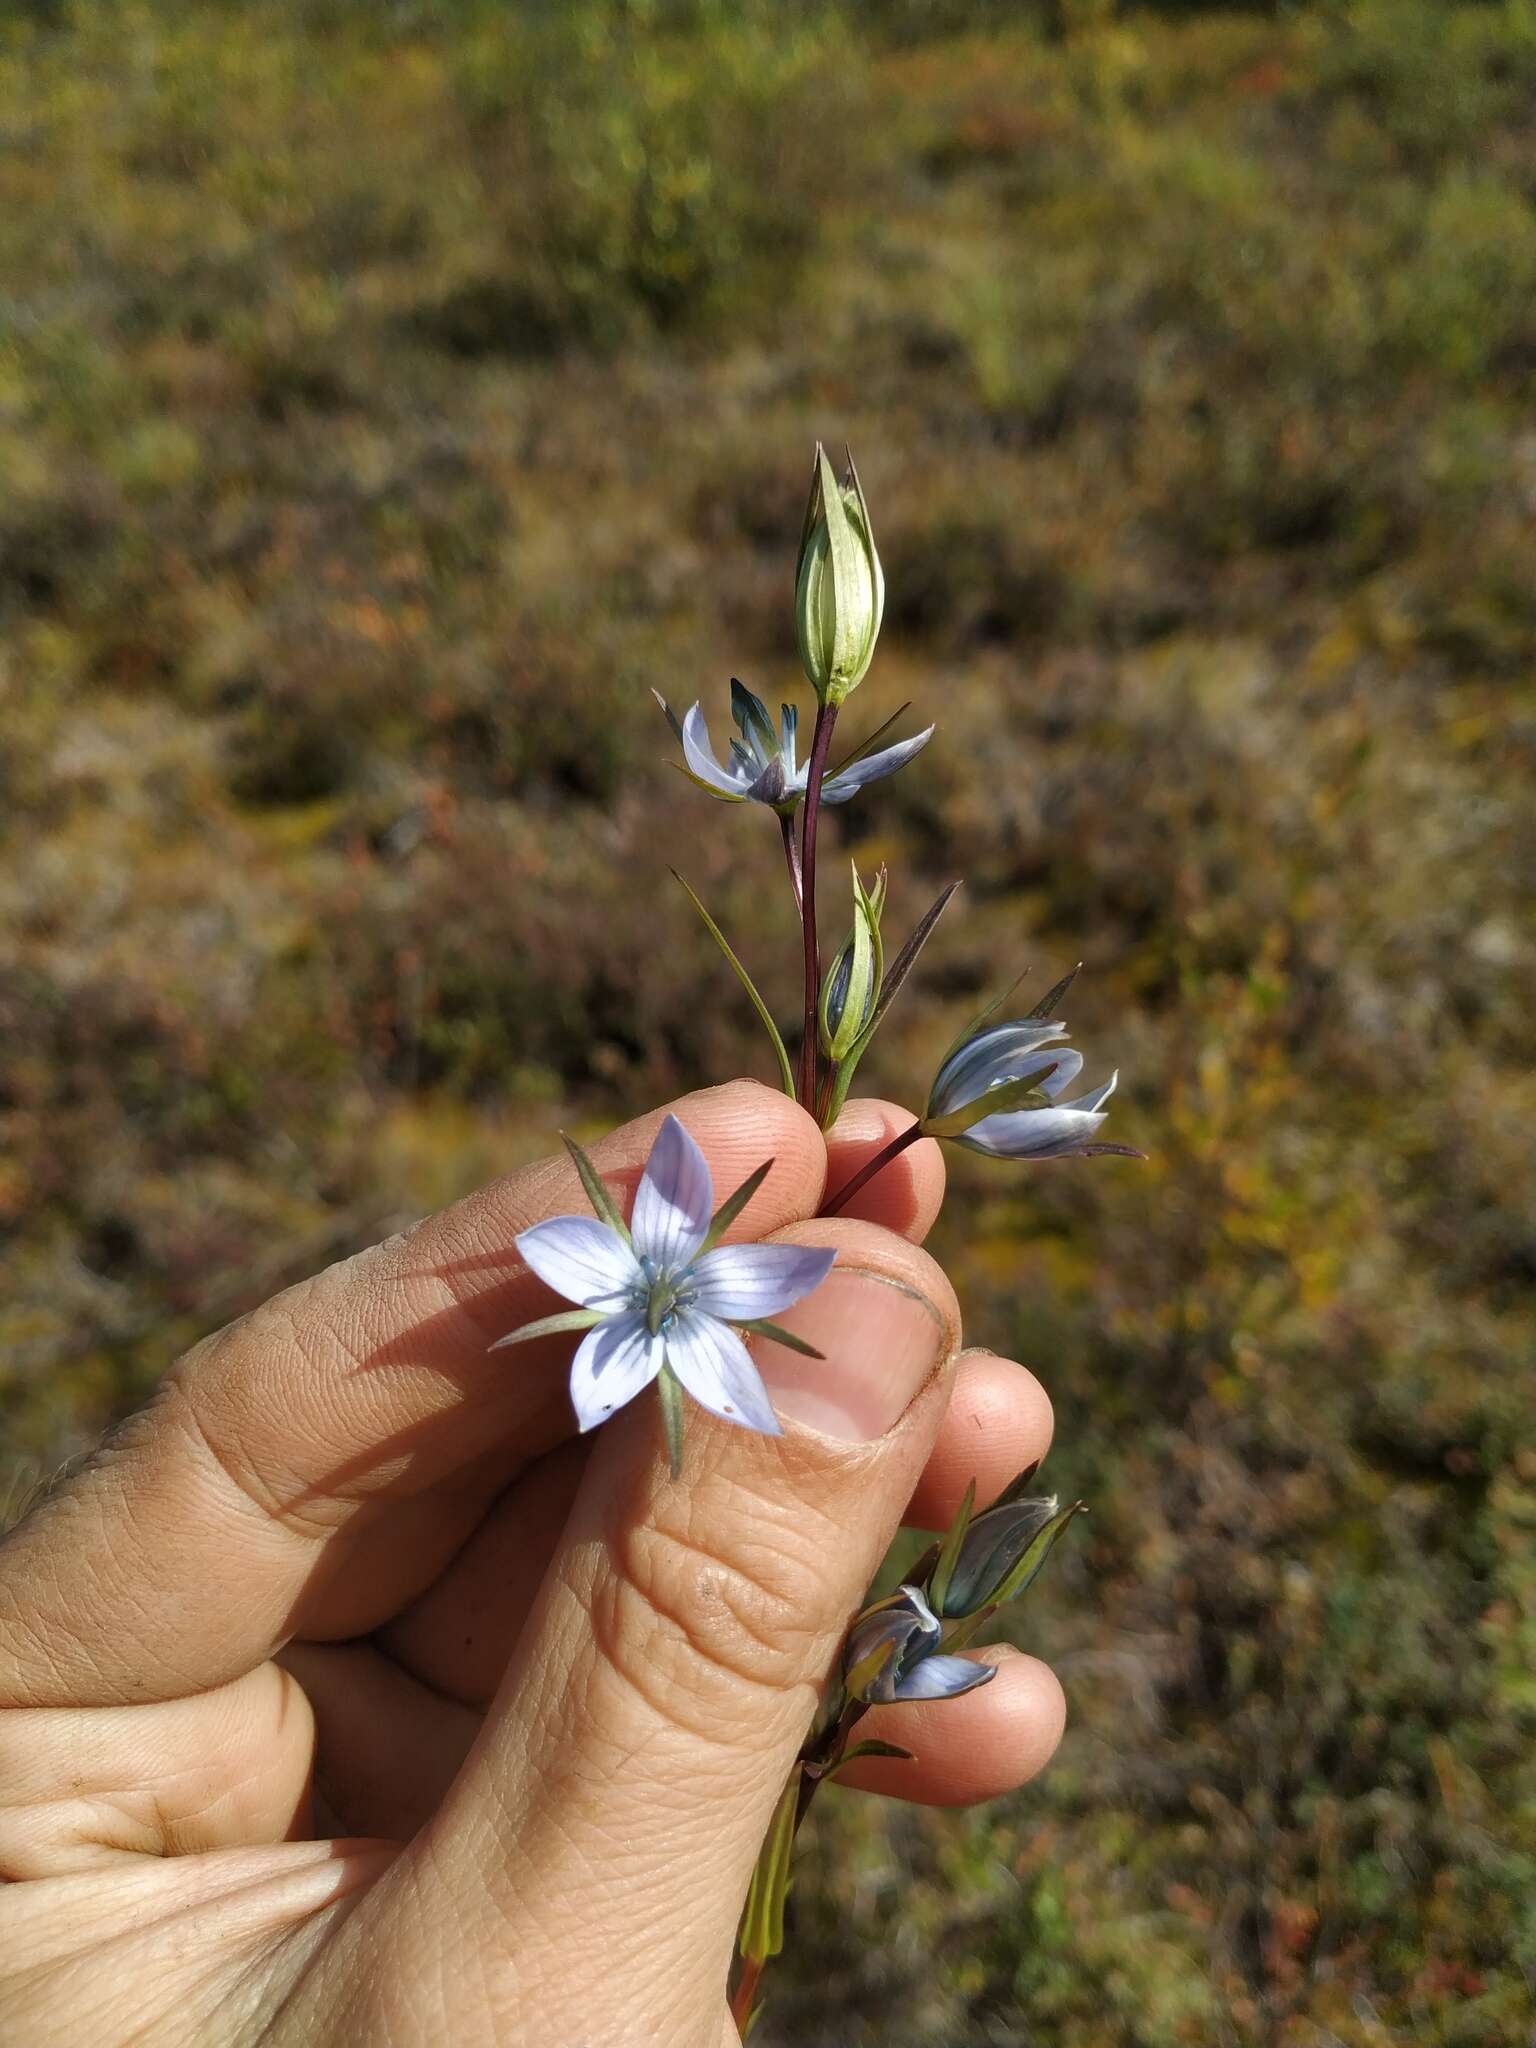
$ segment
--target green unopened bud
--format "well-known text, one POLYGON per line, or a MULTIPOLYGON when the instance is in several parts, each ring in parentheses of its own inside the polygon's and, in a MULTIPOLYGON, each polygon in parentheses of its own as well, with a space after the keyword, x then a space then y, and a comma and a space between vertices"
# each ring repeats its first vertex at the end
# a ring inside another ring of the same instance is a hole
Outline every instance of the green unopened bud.
POLYGON ((973 1627, 951 1627, 945 1641, 959 1648, 994 1608, 1019 1596, 1040 1572, 1059 1537, 1084 1504, 1080 1500, 1061 1510, 1055 1497, 1030 1497, 1026 1490, 1036 1468, 1032 1467, 1020 1474, 989 1509, 974 1513, 975 1484, 970 1485, 948 1533, 915 1574, 924 1582, 932 1610, 947 1623, 973 1623, 973 1627))
POLYGON ((883 973, 880 921, 886 893, 886 876, 883 867, 871 892, 865 890, 855 867, 853 874, 855 909, 853 927, 823 981, 819 1009, 819 1028, 822 1050, 833 1062, 841 1062, 851 1054, 869 1023, 879 997, 883 973))
POLYGON ((822 445, 818 443, 812 484, 802 536, 796 587, 796 622, 800 654, 805 673, 823 704, 836 708, 868 673, 883 616, 884 582, 866 503, 850 454, 846 482, 839 487, 822 445))
POLYGON ((945 1618, 964 1617, 999 1599, 1009 1578, 1041 1531, 1057 1517, 1059 1504, 1055 1496, 1019 1499, 975 1516, 965 1533, 939 1611, 945 1618))

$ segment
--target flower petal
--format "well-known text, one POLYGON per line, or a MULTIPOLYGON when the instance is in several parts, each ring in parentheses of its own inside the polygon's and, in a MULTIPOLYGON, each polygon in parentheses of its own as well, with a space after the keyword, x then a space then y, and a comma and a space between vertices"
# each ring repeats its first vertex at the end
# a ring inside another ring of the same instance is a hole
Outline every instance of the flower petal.
POLYGON ((616 1232, 594 1218, 571 1216, 551 1219, 519 1234, 514 1241, 520 1256, 540 1279, 565 1298, 586 1306, 612 1299, 642 1281, 635 1257, 616 1232))
MULTIPOLYGON (((788 704, 781 704, 780 749, 788 782, 793 785, 797 779, 797 752, 798 708, 788 704)), ((803 787, 803 776, 799 776, 800 782, 803 787)))
POLYGON ((1079 1076, 1084 1064, 1083 1055, 1071 1047, 1063 1045, 1048 1045, 999 1056, 988 1072, 982 1098, 993 1089, 1012 1082, 1025 1080, 1036 1074, 1045 1076, 1038 1083, 1041 1092, 1054 1099, 1079 1076))
POLYGON ((679 1272, 695 1256, 707 1233, 714 1205, 710 1171, 701 1149, 674 1115, 667 1116, 652 1149, 637 1190, 630 1226, 636 1257, 651 1259, 660 1272, 679 1272))
POLYGON ((663 1347, 661 1340, 653 1337, 642 1312, 630 1311, 608 1320, 588 1334, 576 1351, 571 1367, 570 1394, 582 1433, 593 1428, 647 1387, 660 1369, 663 1347))
POLYGON ((954 1698, 990 1681, 995 1675, 996 1667, 958 1656, 939 1654, 923 1659, 902 1676, 895 1685, 894 1696, 899 1700, 954 1698))
POLYGON ((823 800, 834 805, 847 801, 866 784, 893 774, 925 746, 936 728, 932 725, 914 737, 854 761, 824 782, 822 792, 823 800))
POLYGON ((874 1612, 854 1624, 847 1640, 844 1657, 844 1675, 855 1679, 854 1696, 874 1704, 887 1703, 896 1698, 897 1673, 902 1652, 909 1648, 920 1625, 905 1611, 874 1612), (887 1645, 891 1653, 883 1663, 876 1663, 871 1673, 870 1666, 887 1645), (862 1684, 857 1681, 861 1666, 865 1674, 862 1684))
POLYGON ((773 1314, 811 1293, 825 1278, 836 1260, 836 1252, 785 1245, 767 1246, 750 1244, 721 1246, 699 1258, 692 1268, 698 1308, 726 1321, 749 1321, 773 1314))
POLYGON ((759 766, 778 754, 778 735, 765 703, 732 676, 731 681, 732 716, 752 754, 757 757, 759 766))
POLYGON ((770 1435, 783 1434, 762 1381, 740 1337, 724 1323, 694 1307, 679 1313, 666 1339, 667 1360, 688 1393, 704 1408, 728 1421, 770 1435))
POLYGON ((1118 1081, 1118 1070, 1116 1070, 1107 1082, 1097 1089, 1075 1099, 1070 1103, 1062 1106, 1086 1113, 1098 1112, 1114 1092, 1118 1081))
POLYGON ((744 796, 748 778, 738 767, 733 771, 722 767, 712 749, 700 704, 695 703, 684 717, 681 732, 685 760, 695 779, 723 796, 738 800, 744 796))
POLYGON ((968 1104, 984 1092, 1003 1063, 1044 1046, 1066 1035, 1066 1026, 1058 1022, 1015 1021, 986 1028, 974 1034, 945 1059, 934 1081, 927 1110, 930 1115, 946 1115, 968 1104))
POLYGON ((1102 1114, 1088 1113, 1068 1107, 1008 1112, 983 1118, 951 1142, 994 1157, 1039 1159, 1067 1156, 1081 1149, 1106 1119, 1102 1114))

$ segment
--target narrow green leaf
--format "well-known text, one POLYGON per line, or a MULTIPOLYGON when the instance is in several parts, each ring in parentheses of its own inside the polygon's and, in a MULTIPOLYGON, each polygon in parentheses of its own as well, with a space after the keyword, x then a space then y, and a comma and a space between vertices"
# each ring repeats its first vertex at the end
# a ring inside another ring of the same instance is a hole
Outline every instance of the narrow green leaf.
POLYGON ((715 1211, 697 1257, 715 1247, 764 1182, 775 1162, 771 1157, 755 1169, 727 1200, 715 1211))
POLYGON ((998 1114, 1050 1108, 1053 1103, 1040 1084, 1057 1071, 1058 1061, 1053 1064, 1017 1081, 1003 1083, 987 1090, 970 1102, 944 1116, 923 1119, 923 1128, 926 1135, 942 1138, 957 1137, 983 1119, 998 1114))
POLYGON ((653 687, 651 693, 667 720, 676 739, 681 745, 683 737, 682 726, 680 721, 661 692, 653 687))
POLYGON ((590 1329, 606 1319, 607 1312, 580 1309, 557 1313, 529 1324, 499 1339, 488 1347, 488 1351, 495 1351, 565 1332, 590 1329))
POLYGON ((802 1355, 819 1360, 827 1355, 800 1337, 767 1318, 758 1318, 735 1324, 736 1328, 768 1338, 772 1341, 802 1355))
POLYGON ((976 1495, 976 1481, 972 1478, 952 1523, 943 1540, 928 1586, 928 1599, 936 1614, 942 1615, 959 1553, 972 1516, 976 1495))
POLYGON ((962 882, 956 880, 948 885, 925 913, 901 949, 882 983, 880 994, 865 1037, 872 1037, 890 1004, 915 965, 925 944, 962 882))
POLYGON ((845 1103, 857 1070, 860 1054, 856 1047, 846 1060, 838 1064, 834 1070, 832 1087, 827 1096, 825 1109, 820 1119, 821 1127, 824 1131, 830 1130, 837 1120, 845 1103))
POLYGON ((674 877, 684 889, 706 927, 749 997, 770 1038, 780 1069, 781 1083, 785 1093, 793 1100, 796 1094, 793 1070, 781 1036, 769 1010, 751 978, 697 894, 682 876, 673 870, 674 877))
POLYGON ((1078 1155, 1082 1157, 1109 1156, 1123 1156, 1145 1161, 1149 1157, 1146 1153, 1134 1147, 1112 1142, 1099 1142, 1083 1146, 1078 1155))
POLYGON ((669 761, 667 765, 695 786, 718 800, 735 803, 749 801, 745 794, 740 792, 728 792, 718 788, 696 775, 683 761, 669 761))
POLYGON ((975 1016, 954 1039, 938 1064, 940 1068, 972 1037, 980 1031, 1008 1001, 1026 978, 1030 970, 1026 968, 1021 974, 975 1016))
POLYGON ((619 1209, 583 1148, 563 1130, 560 1136, 575 1166, 590 1204, 599 1218, 618 1234, 627 1245, 630 1241, 630 1233, 619 1209))
POLYGON ((824 1781, 831 1781, 846 1765, 868 1757, 907 1761, 916 1761, 914 1753, 897 1745, 869 1738, 850 1746, 821 1774, 824 1781))
POLYGON ((1043 1567, 1056 1543, 1077 1513, 1086 1511, 1086 1503, 1079 1499, 1063 1510, 1040 1530, 1011 1571, 995 1591, 994 1604, 1000 1605, 1018 1598, 1030 1585, 1043 1567))
POLYGON ((796 1818, 799 1802, 801 1771, 798 1763, 791 1772, 777 1803, 753 1871, 738 1940, 739 1953, 746 1961, 762 1964, 782 1952, 784 1937, 784 1904, 789 1890, 796 1818))
POLYGON ((684 1399, 682 1387, 669 1363, 663 1362, 657 1381, 669 1458, 670 1473, 674 1481, 680 1477, 684 1443, 684 1399))
POLYGON ((996 1507, 1009 1505, 1026 1495, 1039 1469, 1040 1461, 1036 1460, 1022 1470, 989 1506, 996 1507))
POLYGON ((1083 963, 1079 962, 1047 992, 1028 1014, 1028 1021, 1043 1021, 1051 1018, 1063 997, 1069 991, 1081 969, 1083 963))
POLYGON ((974 1614, 946 1627, 941 1645, 942 1650, 947 1653, 968 1647, 983 1627, 997 1611, 996 1603, 991 1603, 977 1610, 974 1614))
POLYGON ((867 1050, 893 998, 906 978, 943 911, 960 885, 958 881, 949 885, 920 921, 887 973, 884 969, 882 956, 879 991, 865 1027, 843 1060, 836 1067, 833 1084, 822 1120, 823 1129, 830 1128, 836 1121, 846 1100, 859 1064, 867 1050))
POLYGON ((884 737, 912 707, 909 699, 881 723, 834 767, 829 767, 826 772, 828 780, 869 755, 884 737))

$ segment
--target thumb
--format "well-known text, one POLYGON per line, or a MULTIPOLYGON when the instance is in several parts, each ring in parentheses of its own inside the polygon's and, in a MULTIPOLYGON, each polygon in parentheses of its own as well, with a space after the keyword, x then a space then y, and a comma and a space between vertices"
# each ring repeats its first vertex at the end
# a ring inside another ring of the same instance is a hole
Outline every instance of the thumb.
POLYGON ((777 1240, 836 1249, 833 1273, 782 1321, 826 1355, 819 1362, 755 1339, 757 1362, 787 1429, 777 1440, 731 1427, 689 1404, 683 1476, 669 1478, 655 1400, 641 1400, 602 1431, 537 1605, 479 1740, 430 1835, 411 1853, 427 1866, 400 1873, 426 1923, 404 1949, 435 1956, 449 1986, 505 1972, 508 2021, 536 2016, 541 2040, 720 2046, 724 1988, 740 1909, 758 1848, 849 1622, 897 1527, 938 1431, 959 1336, 957 1304, 944 1274, 923 1251, 870 1224, 828 1218, 791 1227, 777 1240), (541 1958, 537 1988, 527 1983, 530 1958, 541 1958))

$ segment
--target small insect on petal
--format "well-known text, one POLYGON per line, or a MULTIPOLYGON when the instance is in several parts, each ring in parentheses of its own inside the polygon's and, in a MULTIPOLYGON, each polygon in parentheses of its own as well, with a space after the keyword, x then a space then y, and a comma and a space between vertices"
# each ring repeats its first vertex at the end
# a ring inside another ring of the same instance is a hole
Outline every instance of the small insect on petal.
POLYGON ((781 1435, 782 1429, 760 1377, 740 1337, 724 1323, 696 1311, 681 1317, 667 1339, 667 1362, 692 1399, 726 1421, 769 1435, 781 1435))
POLYGON ((662 1346, 649 1330, 644 1315, 633 1311, 604 1322, 583 1340, 572 1363, 570 1390, 580 1430, 585 1434, 642 1391, 656 1376, 662 1364, 662 1346))

